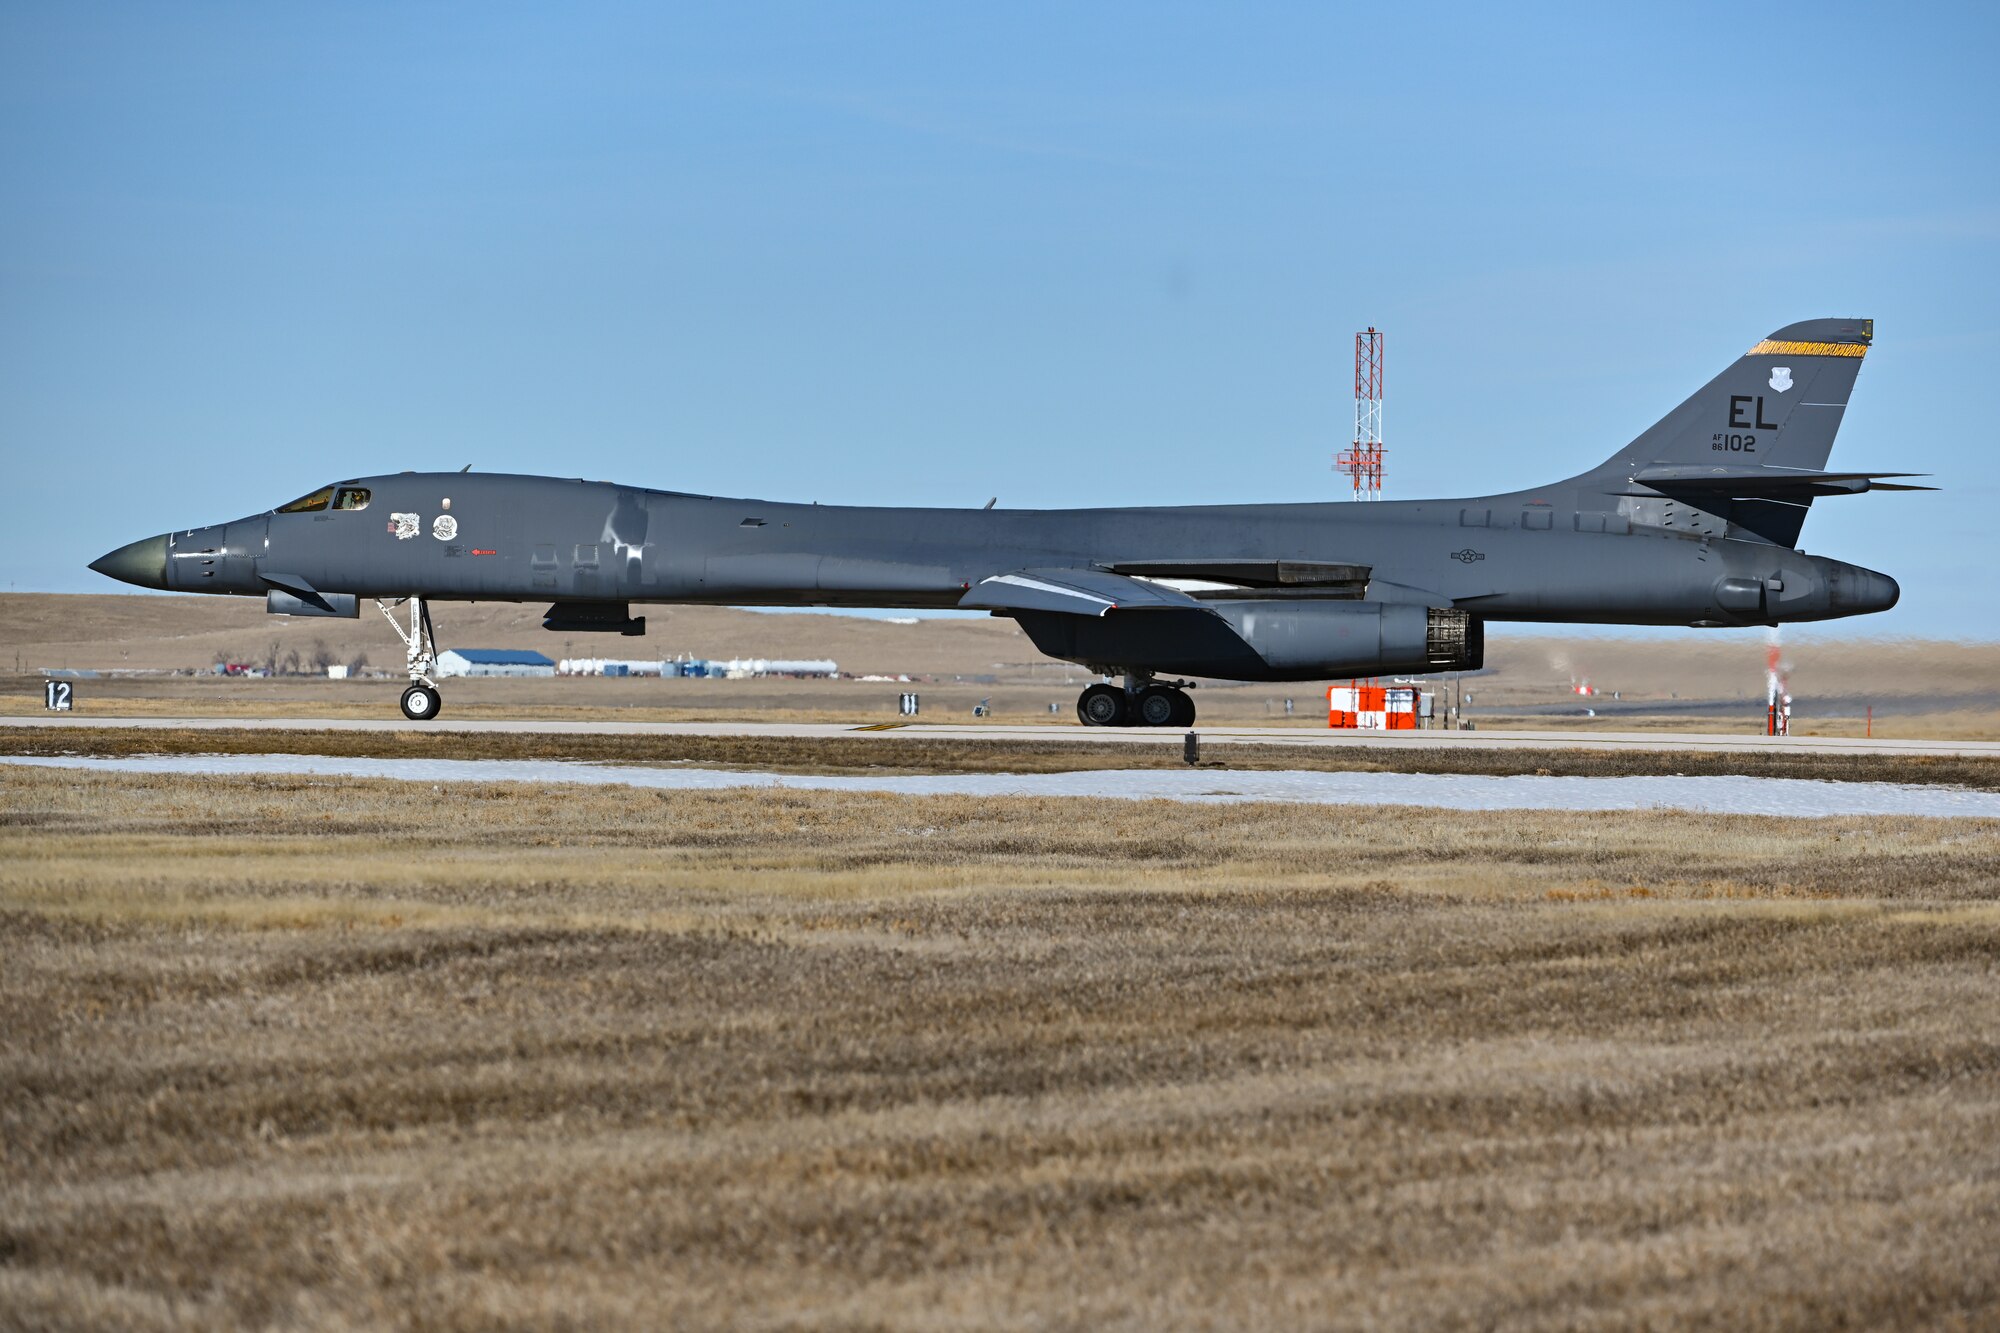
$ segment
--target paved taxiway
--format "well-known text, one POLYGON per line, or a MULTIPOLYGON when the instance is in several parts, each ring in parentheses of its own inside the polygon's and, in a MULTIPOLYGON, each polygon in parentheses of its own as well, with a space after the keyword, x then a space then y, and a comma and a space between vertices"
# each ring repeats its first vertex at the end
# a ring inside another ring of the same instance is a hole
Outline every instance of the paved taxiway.
MULTIPOLYGON (((930 723, 874 724, 516 720, 442 720, 432 723, 412 723, 399 719, 114 718, 73 715, 0 718, 0 726, 75 726, 153 729, 386 732, 421 729, 465 733, 766 737, 799 739, 853 737, 1090 744, 1181 744, 1184 732, 1176 729, 1090 728, 1080 726, 930 723)), ((1879 738, 1767 737, 1763 735, 1545 731, 1460 731, 1376 732, 1215 725, 1194 728, 1205 744, 1226 745, 1440 747, 1734 752, 2000 758, 2000 741, 1903 740, 1879 738)))

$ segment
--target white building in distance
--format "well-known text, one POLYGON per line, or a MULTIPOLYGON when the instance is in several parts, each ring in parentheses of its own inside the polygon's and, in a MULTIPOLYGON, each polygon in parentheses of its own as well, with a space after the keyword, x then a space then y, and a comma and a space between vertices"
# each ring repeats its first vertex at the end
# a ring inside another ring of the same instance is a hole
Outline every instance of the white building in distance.
POLYGON ((480 649, 446 649, 438 654, 437 675, 441 677, 553 677, 556 673, 555 662, 540 653, 524 650, 480 649))

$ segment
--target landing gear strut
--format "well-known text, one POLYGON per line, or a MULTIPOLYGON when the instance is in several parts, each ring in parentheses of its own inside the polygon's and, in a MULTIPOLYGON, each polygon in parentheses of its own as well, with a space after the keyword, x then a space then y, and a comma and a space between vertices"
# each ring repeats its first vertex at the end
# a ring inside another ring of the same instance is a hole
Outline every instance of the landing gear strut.
POLYGON ((441 695, 430 675, 436 668, 437 658, 434 631, 428 607, 421 597, 413 596, 391 606, 376 599, 376 605, 406 645, 406 667, 411 683, 401 696, 401 709, 405 717, 413 721, 433 720, 441 709, 441 695), (395 605, 407 605, 409 625, 407 631, 395 615, 395 605))
POLYGON ((1185 727, 1194 724, 1196 712, 1193 700, 1179 684, 1156 684, 1148 672, 1126 672, 1126 684, 1122 687, 1106 683, 1095 684, 1082 691, 1077 707, 1080 721, 1087 726, 1185 727))

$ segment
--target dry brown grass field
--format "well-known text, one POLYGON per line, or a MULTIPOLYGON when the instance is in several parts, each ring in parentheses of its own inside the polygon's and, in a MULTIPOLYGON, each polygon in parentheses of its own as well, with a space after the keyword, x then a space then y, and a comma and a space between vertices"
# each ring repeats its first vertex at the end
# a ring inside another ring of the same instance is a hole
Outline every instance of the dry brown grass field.
POLYGON ((2000 825, 1972 821, 1493 813, 730 792, 177 778, 0 769, 0 1325, 17 1328, 956 1327, 1994 1327, 2000 1301, 2000 825))

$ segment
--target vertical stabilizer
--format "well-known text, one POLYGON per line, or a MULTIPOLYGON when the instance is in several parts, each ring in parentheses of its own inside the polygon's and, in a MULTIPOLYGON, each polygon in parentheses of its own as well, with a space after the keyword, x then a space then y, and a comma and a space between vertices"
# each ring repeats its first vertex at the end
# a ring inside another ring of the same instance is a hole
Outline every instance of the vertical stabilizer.
POLYGON ((1632 442, 1615 461, 1635 460, 1640 464, 1723 464, 1818 469, 1825 466, 1862 362, 1872 340, 1872 319, 1817 319, 1786 326, 1753 346, 1728 368, 1632 442))
MULTIPOLYGON (((1872 319, 1812 319, 1786 326, 1761 341, 1583 480, 1621 486, 1642 469, 1664 466, 1799 469, 1825 468, 1859 371, 1873 337, 1872 319)), ((1725 499, 1711 491, 1701 497, 1678 497, 1716 514, 1743 535, 1795 546, 1809 500, 1725 499)))

